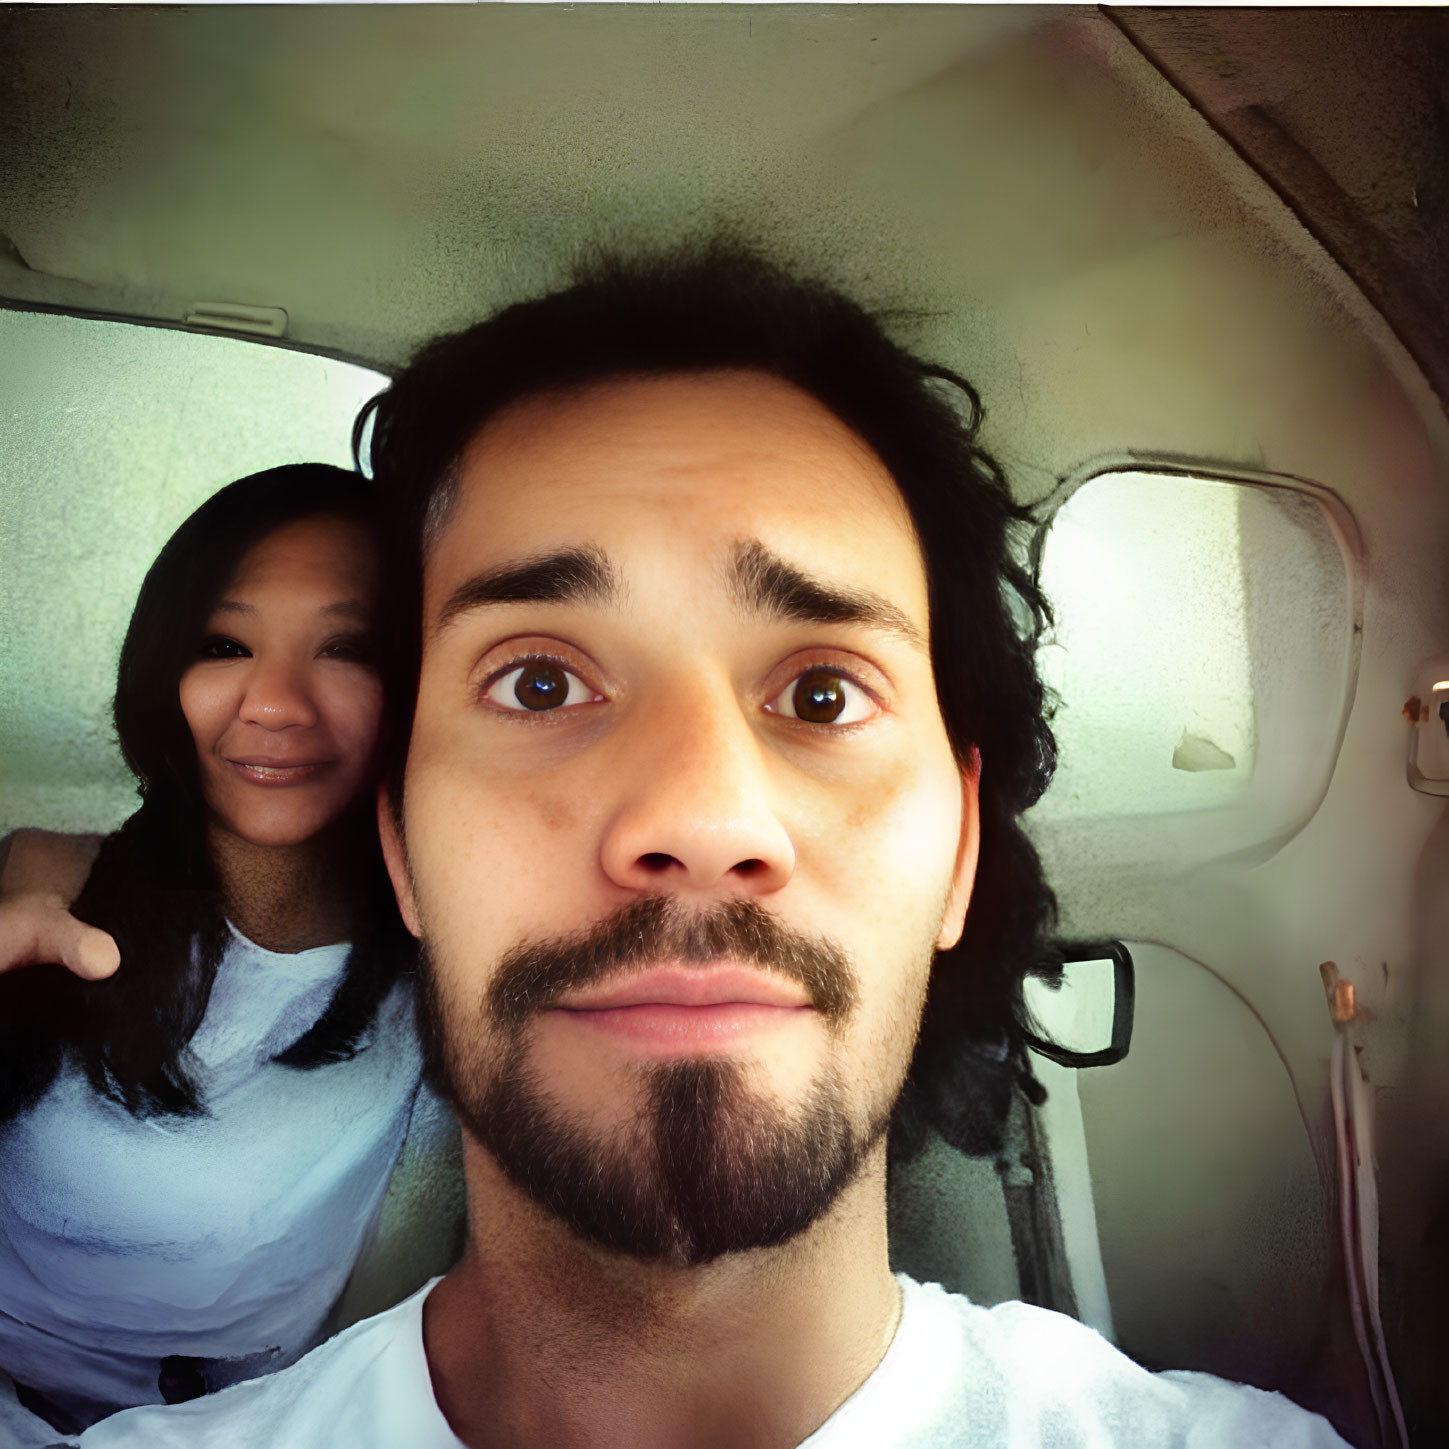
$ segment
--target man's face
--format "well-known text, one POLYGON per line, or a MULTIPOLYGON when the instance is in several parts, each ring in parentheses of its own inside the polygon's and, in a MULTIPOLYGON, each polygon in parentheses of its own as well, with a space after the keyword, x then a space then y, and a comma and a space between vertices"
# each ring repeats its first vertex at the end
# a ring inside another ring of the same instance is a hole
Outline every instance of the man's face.
POLYGON ((725 372, 618 382, 522 401, 487 424, 462 458, 458 501, 425 561, 422 673, 405 780, 402 838, 383 807, 383 838, 406 921, 425 943, 441 1057, 466 1123, 515 1181, 589 1237, 642 1255, 686 1262, 791 1236, 824 1210, 878 1141, 909 1065, 933 952, 959 937, 975 865, 976 779, 957 768, 937 704, 930 662, 926 578, 910 519, 887 471, 862 442, 813 398, 767 375, 725 372))

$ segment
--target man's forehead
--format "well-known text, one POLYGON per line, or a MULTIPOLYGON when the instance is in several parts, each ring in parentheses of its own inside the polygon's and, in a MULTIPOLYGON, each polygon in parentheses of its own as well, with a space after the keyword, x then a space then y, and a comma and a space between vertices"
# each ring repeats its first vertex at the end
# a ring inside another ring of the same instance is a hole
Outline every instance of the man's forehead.
POLYGON ((513 399, 489 417, 476 430, 461 454, 464 467, 473 452, 548 443, 588 445, 620 428, 629 440, 641 446, 655 445, 668 434, 671 423, 689 438, 697 437, 702 419, 709 418, 726 435, 747 445, 761 429, 787 431, 799 447, 808 447, 812 440, 854 451, 863 458, 876 459, 869 445, 812 392, 768 371, 751 368, 715 368, 698 370, 607 376, 570 386, 537 390, 513 399))
POLYGON ((439 587, 456 588, 458 575, 575 546, 597 546, 617 558, 651 541, 698 561, 709 554, 712 574, 724 568, 737 583, 739 550, 754 540, 807 570, 845 583, 887 561, 920 576, 924 570, 911 519, 893 479, 869 447, 815 398, 778 379, 758 373, 716 373, 618 380, 573 393, 539 395, 519 402, 486 423, 458 461, 447 518, 438 518, 427 561, 432 609, 440 608, 439 587))

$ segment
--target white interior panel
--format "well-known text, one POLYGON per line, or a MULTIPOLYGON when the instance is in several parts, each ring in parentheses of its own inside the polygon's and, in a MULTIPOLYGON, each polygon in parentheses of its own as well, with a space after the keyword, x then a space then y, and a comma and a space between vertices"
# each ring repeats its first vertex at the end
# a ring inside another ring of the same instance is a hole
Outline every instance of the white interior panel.
POLYGON ((1290 1074, 1259 1017, 1214 973, 1172 949, 1129 941, 1137 981, 1132 1047, 1123 1062, 1076 1073, 1106 1282, 1119 1345, 1152 1364, 1190 1366, 1285 1390, 1311 1380, 1329 1343, 1322 1325, 1330 1294, 1331 1209, 1290 1074))

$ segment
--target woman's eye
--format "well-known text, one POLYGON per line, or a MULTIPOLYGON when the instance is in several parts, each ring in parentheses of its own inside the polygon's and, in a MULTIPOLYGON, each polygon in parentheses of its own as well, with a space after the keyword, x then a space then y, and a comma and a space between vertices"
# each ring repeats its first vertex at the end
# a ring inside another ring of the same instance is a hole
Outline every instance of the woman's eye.
POLYGON ((492 680, 484 692, 484 697, 502 708, 516 711, 547 712, 568 705, 576 705, 595 701, 600 697, 576 675, 554 660, 538 657, 516 665, 492 680))
POLYGON ((361 664, 371 664, 374 659, 374 650, 371 642, 365 635, 340 637, 331 641, 320 651, 323 657, 361 664))
POLYGON ((770 712, 809 723, 842 725, 860 722, 870 718, 877 712, 877 706, 866 690, 847 676, 827 668, 814 668, 802 673, 764 707, 770 712))
POLYGON ((198 657, 202 659, 230 659, 250 657, 250 651, 234 639, 225 636, 213 635, 204 639, 198 649, 198 657))

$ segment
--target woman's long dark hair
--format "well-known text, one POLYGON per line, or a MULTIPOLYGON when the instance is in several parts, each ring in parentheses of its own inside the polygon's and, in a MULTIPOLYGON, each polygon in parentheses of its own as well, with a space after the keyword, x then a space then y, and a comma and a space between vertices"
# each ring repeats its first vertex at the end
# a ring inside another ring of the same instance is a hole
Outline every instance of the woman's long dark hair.
MULTIPOLYGON (((90 983, 49 965, 0 976, 0 1123, 39 1100, 68 1060, 83 1070, 94 1088, 138 1116, 204 1112, 204 1083, 196 1081, 187 1046, 200 1025, 229 935, 216 874, 206 842, 206 815, 194 741, 179 702, 179 679, 197 656, 211 612, 249 549, 284 525, 321 515, 355 521, 379 536, 374 486, 359 474, 322 464, 297 464, 257 473, 224 487, 191 515, 169 540, 146 575, 122 646, 114 707, 117 741, 138 782, 141 807, 103 846, 73 913, 114 935, 122 965, 110 979, 90 983)), ((356 1054, 411 945, 397 915, 377 839, 370 798, 359 798, 334 832, 357 926, 345 973, 328 1007, 312 1027, 273 1060, 307 1070, 356 1054)))

